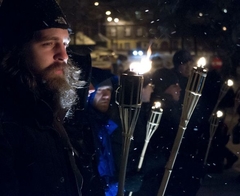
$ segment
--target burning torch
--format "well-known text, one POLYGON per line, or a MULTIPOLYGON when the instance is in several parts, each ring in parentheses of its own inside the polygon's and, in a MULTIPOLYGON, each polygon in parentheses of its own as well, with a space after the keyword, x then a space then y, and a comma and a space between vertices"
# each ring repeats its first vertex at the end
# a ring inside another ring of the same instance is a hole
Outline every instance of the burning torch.
POLYGON ((207 149, 204 161, 204 165, 206 165, 209 152, 211 146, 212 140, 214 136, 220 121, 220 119, 223 115, 223 112, 219 110, 220 111, 218 111, 215 113, 213 113, 211 118, 209 119, 211 119, 210 124, 210 136, 207 149))
POLYGON ((213 117, 213 114, 215 114, 220 102, 221 102, 221 101, 226 94, 230 87, 233 86, 234 83, 233 82, 231 79, 227 79, 229 80, 225 81, 220 90, 220 91, 217 102, 213 110, 212 114, 209 119, 209 122, 211 122, 211 118, 213 117))
POLYGON ((138 170, 140 170, 142 166, 142 165, 145 155, 147 147, 152 136, 158 127, 162 116, 163 110, 161 107, 161 103, 160 102, 155 102, 153 107, 152 105, 152 107, 151 114, 150 114, 148 122, 147 121, 146 134, 145 141, 140 158, 138 166, 138 170))
POLYGON ((143 87, 143 79, 144 79, 142 74, 151 69, 151 62, 149 59, 149 50, 148 52, 148 57, 141 60, 141 62, 135 62, 130 65, 130 71, 127 73, 123 73, 120 77, 120 86, 118 90, 117 89, 116 102, 119 107, 119 111, 122 125, 123 129, 122 131, 123 137, 122 156, 120 169, 118 189, 118 196, 124 196, 124 189, 127 163, 128 159, 129 151, 131 141, 138 117, 140 112, 141 106, 141 91, 143 87))
POLYGON ((206 61, 204 57, 202 57, 198 60, 197 67, 193 67, 191 74, 188 80, 187 86, 185 92, 184 100, 181 118, 178 131, 174 142, 170 156, 165 168, 165 172, 158 192, 158 196, 163 196, 166 190, 167 186, 177 155, 178 152, 186 129, 189 121, 194 110, 201 95, 202 91, 206 78, 207 74, 207 70, 204 67, 206 63, 206 61))

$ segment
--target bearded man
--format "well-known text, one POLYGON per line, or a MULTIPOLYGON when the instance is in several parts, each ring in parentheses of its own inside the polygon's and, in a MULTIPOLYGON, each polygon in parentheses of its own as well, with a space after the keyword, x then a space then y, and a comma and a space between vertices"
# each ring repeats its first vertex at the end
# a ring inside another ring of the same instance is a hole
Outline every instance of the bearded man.
POLYGON ((0 98, 0 195, 15 195, 30 196, 55 195, 70 196, 81 195, 82 177, 76 166, 74 158, 74 153, 67 134, 62 124, 66 113, 76 101, 77 95, 75 91, 81 84, 79 77, 80 71, 69 62, 66 49, 70 41, 69 34, 69 25, 58 4, 53 0, 3 0, 0 10, 0 89, 1 93, 0 98))

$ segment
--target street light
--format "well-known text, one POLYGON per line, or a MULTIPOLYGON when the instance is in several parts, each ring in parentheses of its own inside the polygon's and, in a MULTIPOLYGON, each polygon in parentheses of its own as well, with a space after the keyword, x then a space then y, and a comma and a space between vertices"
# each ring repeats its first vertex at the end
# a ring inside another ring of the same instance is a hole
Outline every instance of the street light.
POLYGON ((110 14, 111 16, 111 11, 106 11, 105 14, 109 16, 110 14))
POLYGON ((119 22, 119 19, 118 18, 114 18, 114 22, 117 23, 119 22))
POLYGON ((95 7, 96 6, 99 6, 99 2, 94 2, 95 7))
POLYGON ((110 22, 113 20, 112 17, 107 17, 107 21, 110 22))

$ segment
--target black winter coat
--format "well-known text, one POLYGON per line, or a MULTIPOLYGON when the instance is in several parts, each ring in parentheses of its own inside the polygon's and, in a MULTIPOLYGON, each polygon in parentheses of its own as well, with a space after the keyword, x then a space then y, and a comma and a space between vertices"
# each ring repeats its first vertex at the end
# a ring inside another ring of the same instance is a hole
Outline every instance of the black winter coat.
POLYGON ((62 120, 59 115, 54 115, 52 110, 46 102, 38 97, 28 90, 22 88, 17 92, 13 93, 2 87, 0 99, 0 149, 0 195, 38 196, 48 196, 52 195, 59 196, 74 196, 81 195, 81 188, 82 180, 81 175, 76 166, 74 160, 72 148, 69 142, 65 131, 62 125, 62 120))

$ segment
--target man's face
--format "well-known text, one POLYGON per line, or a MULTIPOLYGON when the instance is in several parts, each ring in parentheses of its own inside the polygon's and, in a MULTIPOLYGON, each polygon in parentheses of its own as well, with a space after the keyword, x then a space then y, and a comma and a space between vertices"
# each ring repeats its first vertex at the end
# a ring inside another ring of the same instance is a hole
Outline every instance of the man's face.
POLYGON ((189 77, 193 66, 193 62, 192 61, 188 61, 187 63, 180 65, 178 69, 181 74, 185 77, 189 77))
POLYGON ((94 97, 93 104, 94 107, 101 112, 106 112, 108 110, 111 98, 111 94, 112 88, 109 86, 103 86, 98 88, 94 97))
POLYGON ((43 77, 43 80, 48 80, 49 78, 64 77, 64 71, 67 65, 68 56, 66 51, 66 47, 68 46, 70 40, 68 31, 65 29, 55 28, 51 28, 49 29, 41 30, 37 39, 33 40, 30 45, 31 57, 31 64, 30 62, 31 67, 30 68, 34 73, 39 74, 43 77))
MULTIPOLYGON (((68 45, 70 40, 68 31, 64 29, 56 28, 51 28, 37 32, 27 48, 29 49, 26 61, 28 67, 38 80, 36 81, 46 84, 47 88, 53 92, 56 100, 58 99, 59 104, 63 108, 68 109, 75 103, 77 96, 76 92, 69 79, 74 73, 76 78, 76 71, 73 66, 67 63, 68 57, 66 49, 68 45)), ((75 79, 71 82, 76 82, 75 79)))
POLYGON ((180 87, 178 83, 176 84, 170 85, 165 91, 164 93, 171 95, 174 101, 179 101, 181 88, 180 87))

